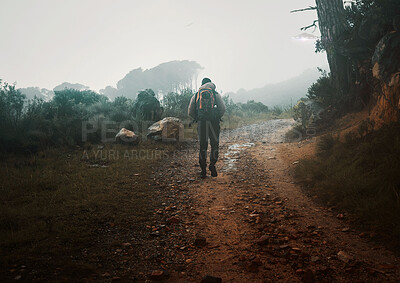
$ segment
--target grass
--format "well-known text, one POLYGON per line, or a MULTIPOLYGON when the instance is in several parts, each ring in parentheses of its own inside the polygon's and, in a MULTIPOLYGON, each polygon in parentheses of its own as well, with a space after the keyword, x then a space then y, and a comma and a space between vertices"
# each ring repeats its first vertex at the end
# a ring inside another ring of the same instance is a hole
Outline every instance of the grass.
POLYGON ((88 146, 74 150, 62 149, 54 149, 29 156, 8 155, 1 158, 0 165, 0 191, 0 243, 1 254, 0 263, 4 272, 16 263, 27 265, 27 261, 32 261, 31 265, 45 265, 60 264, 71 256, 79 253, 99 239, 99 228, 125 226, 134 231, 152 221, 154 208, 161 205, 162 200, 158 198, 154 187, 149 186, 152 171, 166 155, 174 149, 174 145, 166 145, 147 142, 135 147, 122 145, 88 146))
POLYGON ((348 134, 343 142, 337 137, 329 135, 321 137, 317 145, 317 154, 314 159, 303 160, 297 168, 296 173, 297 179, 310 187, 324 202, 345 210, 355 216, 359 223, 366 228, 376 231, 391 238, 396 248, 400 248, 400 125, 394 125, 386 126, 375 132, 370 132, 365 135, 357 134, 348 134))

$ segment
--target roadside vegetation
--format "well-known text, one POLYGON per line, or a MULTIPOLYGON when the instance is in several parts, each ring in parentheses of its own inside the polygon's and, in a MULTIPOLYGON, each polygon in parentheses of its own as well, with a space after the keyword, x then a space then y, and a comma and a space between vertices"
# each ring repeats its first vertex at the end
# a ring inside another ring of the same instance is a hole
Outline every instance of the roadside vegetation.
POLYGON ((349 133, 342 137, 328 134, 320 137, 317 144, 316 158, 302 161, 296 169, 297 179, 306 185, 309 190, 318 195, 323 202, 332 207, 336 207, 339 212, 343 210, 353 215, 356 224, 364 229, 376 232, 380 235, 390 239, 391 243, 398 249, 400 248, 400 147, 400 126, 396 124, 385 126, 376 131, 371 131, 371 126, 366 122, 360 125, 357 133, 349 133))
POLYGON ((400 20, 399 16, 400 7, 395 0, 380 1, 358 0, 352 2, 343 9, 342 3, 336 2, 336 8, 330 1, 317 1, 317 7, 309 7, 318 11, 319 18, 318 25, 322 34, 316 45, 316 52, 326 52, 330 66, 330 73, 320 70, 322 76, 309 88, 306 98, 301 99, 293 108, 293 117, 299 124, 286 134, 288 140, 296 141, 309 137, 308 132, 320 135, 317 140, 315 157, 307 160, 302 160, 296 170, 297 179, 329 206, 344 210, 361 228, 373 231, 400 248, 400 170, 400 128, 398 106, 398 86, 389 88, 387 84, 395 75, 398 62, 391 59, 397 52, 398 45, 388 41, 394 34, 398 38, 400 20), (360 111, 368 112, 366 120, 353 122, 360 125, 345 133, 330 134, 332 130, 337 131, 335 121, 350 113, 355 113, 360 111), (382 71, 373 73, 378 65, 382 71), (341 22, 343 30, 336 29, 341 22), (333 29, 336 35, 331 36, 333 29))
MULTIPOLYGON (((90 90, 83 90, 67 89, 55 91, 51 100, 47 101, 37 98, 29 99, 12 85, 0 82, 0 152, 34 153, 49 148, 64 146, 81 146, 87 143, 97 144, 112 141, 118 131, 123 127, 133 131, 145 140, 147 129, 151 124, 165 117, 171 116, 180 118, 187 128, 192 122, 187 115, 187 109, 191 98, 195 92, 189 89, 184 89, 179 92, 171 92, 159 99, 152 89, 141 90, 134 100, 121 96, 111 100, 107 97, 90 90)), ((271 109, 259 102, 251 101, 244 103, 234 103, 227 95, 224 99, 228 109, 223 119, 222 128, 233 128, 260 121, 281 117, 289 117, 291 111, 290 107, 275 106, 271 109)))

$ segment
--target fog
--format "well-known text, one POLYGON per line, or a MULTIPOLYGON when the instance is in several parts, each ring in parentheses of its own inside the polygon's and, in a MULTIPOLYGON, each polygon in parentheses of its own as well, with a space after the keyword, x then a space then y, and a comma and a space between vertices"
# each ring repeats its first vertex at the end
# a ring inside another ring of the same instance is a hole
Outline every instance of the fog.
MULTIPOLYGON (((116 87, 117 82, 132 70, 137 68, 150 69, 162 63, 177 60, 186 60, 195 61, 203 67, 199 77, 206 76, 211 78, 223 92, 236 91, 241 88, 250 89, 282 81, 301 74, 304 70, 326 65, 326 55, 314 53, 314 41, 294 39, 301 33, 300 28, 309 25, 317 17, 315 11, 296 13, 289 13, 293 9, 303 8, 315 3, 310 0, 269 1, 265 0, 241 1, 189 1, 185 0, 121 1, 92 0, 82 1, 75 0, 65 1, 43 0, 30 1, 1 0, 0 16, 1 49, 0 56, 0 78, 10 83, 16 82, 18 87, 38 87, 52 89, 63 82, 80 83, 97 91, 108 86, 116 87)), ((312 35, 319 36, 318 30, 312 35)))

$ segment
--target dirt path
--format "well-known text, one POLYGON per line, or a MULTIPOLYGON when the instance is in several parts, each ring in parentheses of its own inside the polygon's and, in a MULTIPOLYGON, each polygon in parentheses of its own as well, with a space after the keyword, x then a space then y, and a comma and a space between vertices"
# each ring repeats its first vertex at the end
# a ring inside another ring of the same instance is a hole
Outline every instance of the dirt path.
POLYGON ((303 192, 300 186, 295 184, 291 173, 299 158, 312 154, 313 140, 299 143, 283 143, 283 134, 292 125, 292 120, 273 120, 265 123, 245 127, 234 131, 224 132, 221 136, 221 156, 218 165, 220 175, 216 178, 209 177, 203 180, 198 177, 197 150, 183 152, 179 156, 178 166, 173 171, 173 180, 180 189, 180 195, 187 203, 178 214, 180 218, 175 225, 184 232, 188 245, 176 249, 185 267, 171 268, 167 282, 200 282, 204 276, 209 275, 220 278, 225 282, 333 282, 394 282, 400 280, 399 260, 390 252, 372 242, 369 236, 354 230, 345 219, 338 219, 337 212, 321 207, 303 192))

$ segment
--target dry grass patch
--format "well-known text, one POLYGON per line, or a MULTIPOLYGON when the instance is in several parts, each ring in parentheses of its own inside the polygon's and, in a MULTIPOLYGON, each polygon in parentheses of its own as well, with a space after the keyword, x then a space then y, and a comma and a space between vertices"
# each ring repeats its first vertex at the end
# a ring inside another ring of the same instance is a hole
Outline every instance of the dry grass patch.
POLYGON ((343 140, 337 136, 327 135, 321 137, 317 145, 317 156, 313 159, 303 160, 297 168, 297 179, 303 182, 327 204, 346 210, 356 217, 357 223, 366 228, 378 232, 381 236, 389 237, 393 244, 400 248, 400 128, 399 124, 384 127, 377 131, 365 134, 347 134, 343 140))
POLYGON ((151 184, 151 174, 155 168, 176 146, 151 143, 143 143, 136 147, 117 145, 108 145, 103 147, 91 146, 74 150, 62 149, 54 149, 29 156, 8 155, 2 157, 0 175, 0 222, 1 262, 4 272, 13 264, 33 261, 38 264, 61 261, 77 253, 81 253, 82 249, 95 244, 101 235, 100 228, 118 226, 127 227, 133 231, 143 229, 145 223, 152 221, 154 208, 160 206, 161 201, 151 184))

